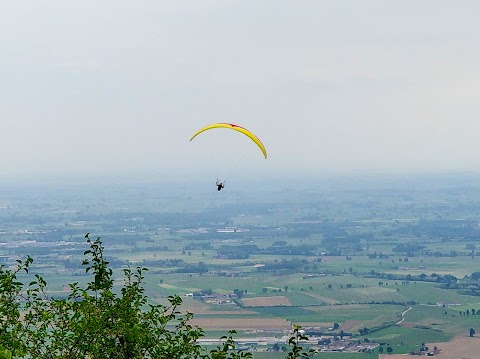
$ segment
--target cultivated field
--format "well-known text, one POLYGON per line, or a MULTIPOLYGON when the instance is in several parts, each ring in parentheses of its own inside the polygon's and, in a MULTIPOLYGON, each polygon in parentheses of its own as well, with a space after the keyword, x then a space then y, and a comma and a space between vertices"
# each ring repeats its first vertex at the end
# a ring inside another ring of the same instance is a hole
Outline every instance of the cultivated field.
MULTIPOLYGON (((168 304, 167 296, 180 295, 184 302, 180 309, 194 313, 196 323, 206 329, 207 336, 217 338, 229 329, 237 329, 247 336, 254 330, 285 331, 271 335, 285 335, 293 323, 315 328, 330 337, 343 331, 350 333, 358 340, 380 341, 391 345, 395 353, 406 353, 425 342, 443 342, 466 334, 471 327, 480 333, 480 316, 465 313, 480 310, 479 281, 471 277, 479 270, 478 239, 480 235, 480 180, 468 178, 455 179, 449 178, 364 180, 301 183, 293 185, 269 184, 260 191, 253 186, 248 190, 228 190, 215 197, 209 192, 187 187, 179 190, 157 186, 100 188, 93 192, 89 186, 68 191, 8 192, 2 198, 2 213, 0 258, 10 265, 30 254, 35 260, 30 272, 45 276, 50 295, 66 297, 67 283, 79 282, 82 287, 90 280, 81 264, 86 246, 84 235, 88 232, 104 237, 105 253, 114 270, 115 289, 119 291, 123 281, 122 268, 140 266, 150 269, 145 274, 145 291, 151 303, 168 304), (215 303, 192 293, 206 291, 222 299, 215 303), (408 308, 401 325, 394 325, 408 308), (467 284, 462 289, 455 286, 463 281, 467 284), (444 282, 446 274, 455 278, 444 282), (236 228, 225 232, 225 227, 236 228)), ((477 341, 462 337, 456 341, 467 348, 477 341)), ((345 354, 346 358, 370 358, 375 355, 345 354)), ((275 357, 276 353, 259 353, 258 358, 275 357)), ((343 354, 334 353, 334 359, 343 359, 343 354)))
MULTIPOLYGON (((474 337, 472 338, 464 336, 459 336, 448 342, 428 343, 426 344, 430 349, 436 346, 441 349, 441 353, 435 355, 434 358, 445 359, 476 359, 480 358, 480 337, 474 337)), ((412 356, 398 355, 388 355, 384 354, 379 356, 379 359, 395 359, 416 358, 412 356)))
POLYGON ((259 307, 282 306, 291 306, 290 302, 286 297, 282 296, 277 296, 273 297, 260 297, 248 298, 242 299, 242 302, 245 307, 259 307))

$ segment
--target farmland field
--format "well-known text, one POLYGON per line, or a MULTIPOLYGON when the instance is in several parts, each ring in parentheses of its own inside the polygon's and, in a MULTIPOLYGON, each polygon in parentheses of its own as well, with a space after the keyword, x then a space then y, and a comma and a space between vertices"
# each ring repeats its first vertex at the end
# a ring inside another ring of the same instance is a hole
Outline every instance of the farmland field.
MULTIPOLYGON (((81 264, 86 246, 84 235, 89 232, 104 238, 105 253, 113 268, 115 289, 119 292, 123 283, 122 268, 141 266, 150 269, 145 274, 145 291, 152 303, 168 304, 167 296, 180 295, 183 301, 182 310, 194 313, 194 323, 205 329, 207 339, 215 339, 232 329, 238 329, 238 336, 252 338, 268 337, 269 343, 284 345, 293 324, 299 324, 315 338, 331 338, 337 342, 341 334, 347 341, 390 345, 396 353, 407 353, 423 342, 445 342, 456 336, 465 336, 470 328, 479 330, 480 286, 478 240, 480 236, 480 180, 467 177, 457 181, 439 178, 417 179, 395 179, 307 183, 297 186, 278 184, 236 193, 225 191, 221 197, 211 199, 211 193, 192 188, 179 191, 170 188, 165 195, 163 186, 148 186, 148 195, 142 189, 130 187, 83 189, 76 193, 47 190, 34 194, 24 191, 10 192, 1 199, 0 257, 6 265, 14 265, 14 260, 30 255, 35 259, 31 271, 46 277, 50 296, 64 297, 68 295, 68 283, 77 282, 83 286, 90 280, 81 264)), ((321 358, 374 358, 377 348, 372 354, 322 353, 321 358)), ((282 357, 280 353, 262 352, 259 345, 255 358, 282 357)))
POLYGON ((272 296, 268 297, 260 297, 246 298, 242 300, 243 305, 246 307, 260 307, 283 306, 291 306, 291 304, 288 299, 284 296, 272 296))

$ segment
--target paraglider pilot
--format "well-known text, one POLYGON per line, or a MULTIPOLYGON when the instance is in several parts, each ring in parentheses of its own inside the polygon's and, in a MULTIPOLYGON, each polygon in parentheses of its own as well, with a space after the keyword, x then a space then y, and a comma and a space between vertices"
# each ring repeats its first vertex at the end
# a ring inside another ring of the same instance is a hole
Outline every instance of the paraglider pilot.
POLYGON ((218 181, 218 178, 216 182, 217 190, 220 191, 223 187, 224 189, 224 181, 223 183, 218 181))

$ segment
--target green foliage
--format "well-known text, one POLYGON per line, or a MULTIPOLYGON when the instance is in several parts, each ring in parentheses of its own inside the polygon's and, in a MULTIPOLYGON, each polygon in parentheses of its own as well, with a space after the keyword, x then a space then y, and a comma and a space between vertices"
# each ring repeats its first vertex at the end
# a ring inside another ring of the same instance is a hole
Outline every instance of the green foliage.
POLYGON ((310 358, 317 352, 311 348, 308 352, 304 352, 302 347, 300 345, 301 340, 308 340, 308 338, 302 334, 300 330, 302 328, 298 325, 294 325, 293 333, 290 337, 288 343, 290 345, 292 345, 292 349, 287 355, 287 359, 310 358))
POLYGON ((12 352, 10 350, 4 349, 0 344, 0 359, 11 359, 12 357, 12 352))
MULTIPOLYGON (((29 257, 24 261, 18 260, 15 268, 10 270, 0 265, 0 315, 3 319, 0 323, 0 343, 11 350, 7 350, 0 346, 0 359, 23 358, 50 358, 54 359, 99 358, 139 359, 157 358, 188 359, 192 358, 207 359, 229 359, 252 358, 252 354, 236 350, 233 335, 236 331, 230 331, 228 336, 222 337, 224 344, 210 351, 205 350, 197 344, 197 340, 205 335, 203 329, 191 324, 193 313, 182 313, 179 309, 183 300, 177 295, 168 297, 169 305, 151 305, 144 293, 144 273, 148 269, 139 267, 134 270, 130 268, 123 269, 124 275, 124 284, 118 294, 113 291, 113 272, 105 258, 102 243, 99 236, 93 242, 87 233, 85 237, 91 248, 83 253, 87 257, 82 263, 87 273, 91 273, 92 279, 83 289, 76 282, 70 285, 70 295, 65 299, 58 299, 47 296, 47 283, 40 275, 34 275, 35 279, 27 285, 18 279, 23 272, 28 276, 33 259, 29 257)), ((310 357, 313 352, 304 353, 299 345, 299 341, 308 339, 299 332, 300 326, 296 326, 289 343, 293 348, 286 358, 310 357)))
POLYGON ((28 272, 29 265, 34 261, 29 257, 25 262, 19 261, 16 270, 1 270, 0 275, 0 306, 2 315, 7 319, 1 323, 0 341, 13 350, 16 358, 28 357, 37 358, 170 358, 189 358, 201 355, 201 348, 195 341, 203 335, 203 330, 192 326, 190 322, 192 317, 191 313, 182 314, 178 309, 182 302, 181 298, 177 296, 168 297, 169 305, 149 305, 144 294, 143 284, 145 268, 137 267, 134 272, 130 268, 124 269, 125 281, 119 295, 114 294, 112 272, 104 256, 102 243, 99 238, 92 242, 87 234, 86 238, 91 248, 83 254, 88 257, 83 262, 87 272, 92 274, 93 280, 87 284, 85 289, 80 288, 77 283, 70 284, 71 293, 67 299, 50 298, 46 293, 46 282, 38 275, 26 287, 17 280, 17 274, 22 271, 28 272))
POLYGON ((233 339, 233 334, 237 334, 235 330, 230 330, 228 333, 228 337, 224 336, 219 339, 225 340, 224 344, 218 347, 210 352, 211 356, 211 359, 232 359, 249 358, 253 358, 252 354, 248 352, 240 352, 242 351, 236 352, 235 349, 235 343, 233 339))

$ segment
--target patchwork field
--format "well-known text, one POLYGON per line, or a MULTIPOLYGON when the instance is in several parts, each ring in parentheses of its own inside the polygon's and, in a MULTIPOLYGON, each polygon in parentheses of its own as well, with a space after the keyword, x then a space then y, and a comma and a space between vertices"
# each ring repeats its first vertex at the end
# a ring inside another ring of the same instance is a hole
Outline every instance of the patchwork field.
POLYGON ((286 297, 282 296, 275 296, 273 297, 260 297, 248 298, 242 299, 242 302, 245 307, 258 307, 283 306, 290 306, 292 305, 288 299, 286 297))
MULTIPOLYGON (((434 358, 447 359, 478 359, 480 356, 480 337, 473 337, 459 336, 448 342, 440 342, 428 343, 426 344, 430 349, 436 346, 442 351, 440 353, 435 355, 434 358)), ((404 355, 391 355, 383 354, 379 356, 379 359, 404 359, 407 357, 404 355)))
MULTIPOLYGON (((444 342, 459 336, 452 346, 462 346, 466 351, 451 354, 466 357, 476 350, 476 339, 462 337, 473 327, 480 333, 480 316, 465 313, 480 310, 480 280, 472 274, 479 271, 480 205, 480 181, 465 177, 457 182, 450 177, 443 179, 387 179, 383 182, 370 179, 326 183, 322 182, 288 186, 269 184, 259 191, 254 186, 240 192, 224 191, 220 197, 186 187, 174 195, 155 187, 115 190, 106 187, 86 197, 80 196, 77 187, 60 195, 55 191, 30 195, 21 189, 15 197, 5 196, 2 212, 2 258, 12 261, 30 254, 34 259, 33 272, 45 276, 51 296, 66 296, 67 283, 78 282, 82 287, 90 280, 81 264, 86 246, 84 235, 88 231, 105 237, 105 253, 113 268, 117 293, 123 284, 122 269, 139 265, 149 269, 145 274, 145 291, 151 303, 168 305, 168 296, 181 295, 183 302, 180 310, 194 313, 194 321, 206 330, 207 336, 217 338, 230 329, 242 330, 242 335, 255 336, 254 330, 268 330, 272 336, 286 335, 293 324, 319 328, 332 337, 342 331, 354 334, 354 340, 380 341, 392 345, 395 354, 408 352, 423 342, 444 342), (191 296, 196 292, 213 293, 211 297, 191 296), (410 307, 401 325, 393 325, 402 319, 402 313, 410 307), (234 227, 241 230, 221 231, 226 227, 234 227), (66 231, 61 236, 52 238, 60 230, 66 231), (444 275, 456 276, 445 281, 444 275), (329 329, 339 324, 337 331, 329 329), (59 241, 68 242, 68 248, 59 241), (28 245, 16 244, 30 241, 28 245)), ((372 358, 376 355, 321 353, 323 358, 372 358)), ((284 358, 283 353, 258 353, 258 358, 284 358)), ((91 193, 90 186, 81 193, 91 193)))

